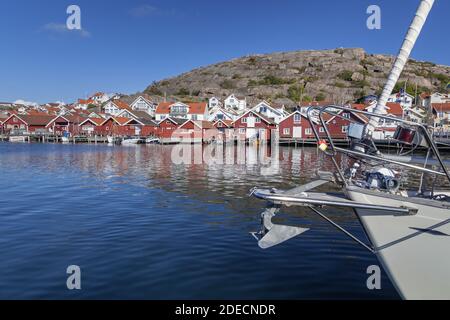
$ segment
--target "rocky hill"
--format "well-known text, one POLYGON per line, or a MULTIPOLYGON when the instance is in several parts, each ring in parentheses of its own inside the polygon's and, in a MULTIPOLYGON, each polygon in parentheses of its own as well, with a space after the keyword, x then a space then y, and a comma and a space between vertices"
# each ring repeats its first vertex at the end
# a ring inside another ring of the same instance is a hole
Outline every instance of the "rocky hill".
MULTIPOLYGON (((380 54, 369 54, 359 48, 315 51, 301 51, 254 55, 244 57, 195 69, 191 71, 172 78, 161 80, 150 85, 144 92, 154 96, 166 96, 170 99, 191 100, 204 100, 213 96, 223 98, 232 93, 248 97, 250 103, 263 99, 271 102, 288 106, 295 106, 300 100, 305 101, 313 99, 333 101, 337 103, 352 101, 368 94, 379 94, 385 82, 388 73, 392 65, 394 57, 380 54)), ((450 67, 427 62, 416 61, 411 59, 401 77, 399 85, 403 86, 406 80, 408 92, 414 93, 417 87, 419 92, 424 91, 443 91, 450 80, 450 67)))

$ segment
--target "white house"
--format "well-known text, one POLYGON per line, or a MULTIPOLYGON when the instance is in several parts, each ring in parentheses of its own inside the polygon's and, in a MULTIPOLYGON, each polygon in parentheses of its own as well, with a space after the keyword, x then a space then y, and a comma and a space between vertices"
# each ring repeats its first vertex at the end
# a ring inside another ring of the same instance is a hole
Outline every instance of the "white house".
POLYGON ((240 111, 245 110, 247 107, 247 102, 245 97, 238 97, 234 94, 229 95, 224 101, 224 105, 225 109, 239 110, 240 111))
POLYGON ((218 107, 222 107, 222 103, 221 102, 218 98, 214 97, 211 97, 208 101, 208 105, 210 110, 215 108, 218 107))
POLYGON ((431 104, 442 103, 450 103, 450 94, 436 92, 436 93, 431 94, 424 93, 419 96, 420 105, 425 108, 427 109, 431 107, 433 105, 431 104))
POLYGON ((214 122, 218 120, 228 120, 233 121, 237 119, 238 118, 238 114, 237 114, 232 110, 224 110, 224 109, 220 107, 216 107, 209 110, 208 121, 210 121, 214 122))
POLYGON ((150 97, 142 95, 138 97, 131 103, 130 108, 131 106, 132 110, 139 111, 144 111, 146 112, 153 117, 155 116, 155 112, 156 110, 157 104, 150 100, 150 97))
POLYGON ((94 105, 100 105, 106 102, 110 99, 110 96, 108 94, 100 92, 95 93, 95 94, 88 98, 88 100, 92 100, 94 105))
POLYGON ((278 108, 272 107, 268 102, 264 100, 251 109, 252 110, 263 115, 268 118, 273 120, 276 124, 279 124, 288 114, 284 109, 284 107, 278 108))
POLYGON ((87 110, 88 106, 94 104, 94 100, 90 99, 78 99, 77 103, 75 105, 75 109, 86 110, 87 110))
POLYGON ((176 102, 164 102, 157 105, 155 113, 155 120, 160 121, 165 119, 169 117, 172 118, 191 120, 207 120, 208 116, 208 107, 207 103, 203 102, 188 103, 176 102))
POLYGON ((122 111, 122 109, 128 109, 130 108, 129 105, 124 102, 120 100, 111 100, 107 102, 103 108, 105 113, 114 116, 118 116, 122 111))
POLYGON ((388 97, 388 102, 396 103, 400 103, 400 104, 404 110, 410 109, 413 107, 414 97, 411 95, 405 92, 401 92, 397 93, 391 94, 389 98, 388 97))

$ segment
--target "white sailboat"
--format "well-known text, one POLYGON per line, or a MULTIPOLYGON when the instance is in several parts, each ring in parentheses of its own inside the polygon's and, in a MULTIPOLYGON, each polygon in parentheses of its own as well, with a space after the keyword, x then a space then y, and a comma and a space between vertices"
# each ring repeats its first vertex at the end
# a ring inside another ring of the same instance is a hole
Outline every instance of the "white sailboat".
POLYGON ((304 228, 272 224, 271 218, 280 211, 283 205, 296 205, 306 207, 327 221, 368 250, 376 255, 401 297, 405 299, 450 299, 450 190, 436 190, 435 183, 437 178, 443 178, 450 186, 450 175, 430 132, 432 128, 386 115, 385 105, 408 59, 412 49, 434 3, 434 0, 422 0, 392 69, 374 112, 370 113, 337 106, 313 107, 307 112, 310 120, 318 115, 326 134, 326 138, 321 137, 310 121, 320 148, 332 161, 336 169, 335 173, 320 172, 317 180, 290 190, 262 189, 254 188, 251 193, 258 198, 268 200, 269 205, 262 214, 262 230, 254 234, 262 248, 270 248, 309 230, 304 228), (410 147, 413 151, 420 146, 428 150, 425 158, 412 158, 409 153, 396 156, 385 155, 378 150, 372 140, 372 133, 381 119, 396 121, 399 125, 394 138, 399 144, 410 147), (335 113, 336 108, 348 113, 359 113, 369 117, 370 121, 366 126, 350 122, 348 133, 351 144, 349 149, 338 148, 334 145, 323 118, 326 113, 341 116, 335 113), (321 211, 323 207, 353 208, 366 233, 369 243, 363 242, 329 218, 321 211), (402 181, 403 176, 397 169, 418 171, 421 175, 420 184, 416 189, 403 188, 402 181), (354 160, 353 166, 342 168, 334 157, 339 153, 346 154, 354 160), (342 191, 338 193, 311 192, 311 190, 328 183, 333 184, 342 191), (435 180, 427 184, 426 176, 435 180))
POLYGON ((144 141, 140 138, 138 137, 126 137, 122 139, 122 145, 131 145, 140 144, 144 141))

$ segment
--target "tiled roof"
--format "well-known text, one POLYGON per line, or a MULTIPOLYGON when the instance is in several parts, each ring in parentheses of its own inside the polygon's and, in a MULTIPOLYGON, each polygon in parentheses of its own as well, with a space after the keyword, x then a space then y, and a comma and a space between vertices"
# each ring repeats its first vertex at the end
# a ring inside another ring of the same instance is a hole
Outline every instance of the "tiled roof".
POLYGON ((121 100, 113 100, 112 102, 120 109, 124 109, 132 111, 131 110, 131 109, 129 105, 125 102, 121 100))
POLYGON ((81 122, 80 125, 81 125, 89 121, 95 125, 100 126, 103 122, 106 119, 100 118, 94 118, 90 117, 92 118, 88 118, 81 122))
POLYGON ((118 123, 121 125, 123 125, 130 121, 131 119, 132 121, 132 119, 124 117, 114 117, 113 119, 118 123))
MULTIPOLYGON (((195 102, 193 103, 185 103, 188 107, 188 114, 203 114, 206 112, 207 108, 207 103, 203 102, 195 102)), ((177 103, 169 102, 165 102, 158 104, 158 105, 156 109, 156 114, 170 114, 170 107, 177 103)))
POLYGON ((231 127, 233 126, 233 121, 231 120, 222 120, 221 119, 217 120, 214 124, 215 126, 218 122, 222 122, 222 123, 226 125, 224 126, 231 127))
POLYGON ((403 110, 400 103, 394 103, 388 102, 386 105, 389 109, 386 111, 390 114, 397 116, 403 116, 403 110))
POLYGON ((450 103, 432 103, 432 108, 438 112, 449 112, 450 110, 450 103))
POLYGON ((78 99, 78 104, 81 104, 86 105, 94 103, 94 101, 90 99, 84 100, 86 99, 78 99))
POLYGON ((53 116, 45 115, 20 115, 19 118, 29 125, 40 126, 45 126, 55 118, 53 116))

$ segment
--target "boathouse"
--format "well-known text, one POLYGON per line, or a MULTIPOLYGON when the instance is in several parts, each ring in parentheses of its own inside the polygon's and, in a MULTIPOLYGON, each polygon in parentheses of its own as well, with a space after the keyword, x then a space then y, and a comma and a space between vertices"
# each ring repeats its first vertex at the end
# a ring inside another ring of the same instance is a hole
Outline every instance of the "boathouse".
POLYGON ((29 133, 42 132, 47 131, 46 128, 47 124, 53 119, 53 116, 45 115, 23 115, 11 114, 3 123, 3 128, 5 133, 29 133))
POLYGON ((241 138, 245 137, 245 139, 262 139, 271 140, 271 131, 277 128, 276 124, 271 120, 253 110, 249 110, 240 117, 235 121, 233 123, 234 128, 236 129, 239 137, 241 138))

